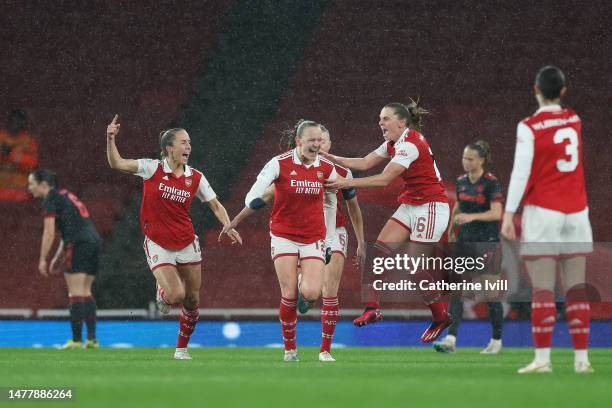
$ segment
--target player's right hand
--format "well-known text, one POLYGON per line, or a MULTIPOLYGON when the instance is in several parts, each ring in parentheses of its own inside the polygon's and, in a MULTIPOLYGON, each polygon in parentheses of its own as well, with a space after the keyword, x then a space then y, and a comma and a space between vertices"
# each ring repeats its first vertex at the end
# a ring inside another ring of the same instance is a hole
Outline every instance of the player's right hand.
POLYGON ((43 260, 39 261, 38 269, 40 274, 45 277, 48 277, 47 264, 46 260, 43 260))
POLYGON ((119 132, 120 127, 120 123, 118 123, 118 119, 119 117, 117 113, 113 118, 112 122, 108 125, 106 133, 109 140, 113 140, 119 132))
POLYGON ((501 235, 505 238, 509 240, 516 240, 517 236, 516 235, 516 231, 513 220, 514 213, 505 212, 503 218, 501 230, 501 235))

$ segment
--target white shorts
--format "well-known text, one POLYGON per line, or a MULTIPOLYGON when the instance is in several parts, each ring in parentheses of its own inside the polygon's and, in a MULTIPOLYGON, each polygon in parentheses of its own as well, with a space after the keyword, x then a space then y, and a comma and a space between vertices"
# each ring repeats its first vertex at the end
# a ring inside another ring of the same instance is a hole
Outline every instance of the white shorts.
POLYGON ((526 205, 523 210, 522 221, 521 256, 525 258, 553 257, 579 255, 585 255, 592 252, 593 248, 592 231, 587 208, 579 212, 568 214, 532 205, 526 205))
POLYGON ((330 243, 332 253, 336 253, 340 254, 345 258, 347 258, 348 242, 348 235, 345 227, 336 228, 336 233, 331 241, 331 245, 330 243))
POLYGON ((402 204, 390 218, 400 224, 410 232, 410 240, 420 242, 438 242, 442 237, 448 225, 450 214, 448 203, 436 202, 432 202, 421 205, 416 205, 402 204))
POLYGON ((297 242, 270 234, 271 238, 271 257, 273 261, 277 258, 284 256, 296 256, 299 260, 314 259, 319 259, 325 263, 325 255, 326 247, 325 240, 321 240, 308 244, 297 242))
POLYGON ((181 250, 172 250, 166 249, 160 246, 146 236, 143 245, 149 266, 152 271, 159 267, 167 265, 171 265, 175 266, 180 265, 193 265, 201 263, 201 252, 198 235, 196 235, 193 242, 181 250))

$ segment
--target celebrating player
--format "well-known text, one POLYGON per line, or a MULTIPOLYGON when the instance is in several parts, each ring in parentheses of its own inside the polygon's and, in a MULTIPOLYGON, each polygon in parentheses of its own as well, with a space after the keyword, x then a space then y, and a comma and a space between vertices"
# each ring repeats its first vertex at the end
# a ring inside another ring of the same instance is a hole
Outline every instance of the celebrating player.
MULTIPOLYGON (((190 337, 195 329, 199 315, 199 295, 201 283, 201 253, 199 239, 195 234, 189 211, 193 198, 197 197, 208 204, 218 220, 224 225, 229 224, 229 218, 225 209, 216 197, 215 193, 202 173, 187 165, 191 150, 191 141, 187 132, 180 128, 169 129, 160 133, 161 160, 146 159, 130 160, 121 157, 115 144, 115 140, 120 128, 117 114, 107 128, 107 157, 111 168, 137 175, 143 178, 143 193, 140 217, 142 231, 145 236, 144 248, 149 266, 157 281, 157 304, 162 315, 169 313, 173 305, 183 305, 179 322, 179 332, 174 359, 191 360, 187 348, 190 337)), ((233 229, 224 230, 234 243, 242 243, 240 235, 233 229)))
POLYGON ((63 271, 68 290, 72 338, 61 348, 68 349, 83 348, 82 339, 82 325, 84 320, 87 328, 87 340, 84 348, 99 348, 96 338, 96 304, 91 292, 91 288, 97 272, 101 240, 85 205, 72 193, 65 189, 59 189, 56 174, 48 169, 40 169, 31 173, 28 178, 28 189, 35 198, 43 198, 44 227, 38 268, 41 275, 47 278, 49 273, 63 271), (62 236, 50 264, 47 261, 54 242, 56 226, 62 236))
MULTIPOLYGON (((308 302, 314 302, 320 297, 324 282, 324 270, 326 251, 326 230, 325 217, 333 225, 329 228, 335 233, 335 221, 336 197, 335 192, 325 193, 323 184, 325 180, 335 180, 336 172, 332 163, 318 155, 323 139, 321 125, 315 122, 300 120, 288 134, 291 150, 275 157, 267 163, 259 174, 255 183, 247 194, 245 201, 246 206, 222 231, 236 227, 238 223, 258 209, 265 207, 264 195, 270 185, 274 183, 274 203, 270 220, 271 254, 281 290, 281 299, 279 313, 285 349, 284 362, 299 362, 296 345, 296 336, 298 275, 297 270, 299 261, 302 276, 299 289, 302 297, 308 302)), ((324 302, 322 312, 323 325, 335 325, 337 317, 338 303, 324 302)), ((319 354, 320 361, 335 361, 327 349, 319 354)))
POLYGON ((534 91, 539 108, 535 113, 518 124, 515 157, 506 206, 502 224, 502 235, 509 239, 516 239, 513 217, 523 198, 522 236, 521 255, 524 259, 532 284, 532 331, 535 348, 535 358, 530 364, 518 370, 519 373, 546 373, 552 371, 550 356, 553 330, 556 320, 555 296, 556 270, 558 265, 565 289, 566 316, 574 347, 574 367, 576 373, 593 373, 588 357, 588 346, 590 319, 590 309, 585 286, 586 255, 592 251, 592 232, 589 220, 582 159, 581 120, 572 109, 559 106, 566 91, 566 80, 561 70, 554 66, 545 66, 538 73, 535 80, 534 91))
MULTIPOLYGON (((331 346, 336 324, 330 319, 339 315, 339 308, 338 291, 346 257, 348 253, 348 234, 345 227, 346 221, 342 212, 341 197, 346 201, 348 212, 357 240, 357 246, 355 260, 355 266, 362 267, 365 261, 366 250, 365 245, 362 215, 354 187, 336 191, 338 203, 336 208, 335 231, 327 243, 328 247, 329 261, 325 267, 324 279, 322 293, 323 308, 321 312, 322 328, 322 342, 320 351, 327 358, 331 357, 331 346)), ((323 138, 320 147, 321 151, 328 152, 331 148, 331 140, 329 131, 321 124, 323 138)), ((311 302, 301 301, 300 291, 298 289, 298 309, 301 313, 305 313, 313 306, 311 302)), ((352 178, 351 170, 335 165, 336 172, 343 177, 352 178)), ((331 227, 326 222, 326 228, 328 232, 331 227)), ((274 186, 272 186, 271 197, 274 193, 274 186)), ((268 196, 268 190, 264 195, 268 196)))
MULTIPOLYGON (((398 198, 400 206, 383 228, 378 237, 375 247, 382 257, 390 256, 402 244, 410 240, 408 251, 409 256, 416 257, 423 255, 428 256, 433 252, 433 244, 439 241, 448 224, 449 208, 444 186, 428 143, 419 131, 421 124, 422 116, 428 113, 413 101, 407 105, 400 103, 390 103, 381 109, 379 123, 385 142, 378 148, 363 158, 347 158, 321 153, 333 162, 357 171, 365 171, 381 163, 388 158, 390 162, 381 173, 373 176, 351 179, 340 178, 325 185, 329 188, 368 187, 383 187, 399 176, 404 180, 404 186, 398 198)), ((422 342, 433 342, 451 322, 445 303, 436 295, 424 297, 432 312, 433 320, 421 337, 422 342)), ((363 314, 353 322, 359 326, 381 320, 380 305, 377 299, 371 297, 363 314)), ((428 271, 421 271, 421 276, 428 271)))
MULTIPOLYGON (((484 257, 488 261, 483 274, 483 280, 494 280, 500 274, 499 253, 499 222, 502 216, 502 204, 503 198, 500 185, 496 177, 488 171, 491 164, 490 146, 487 142, 481 140, 465 146, 462 162, 466 173, 458 178, 456 182, 457 200, 453 208, 451 219, 452 223, 448 231, 448 242, 457 242, 456 247, 459 256, 484 257), (456 226, 460 227, 458 237, 454 230, 456 226)), ((448 330, 448 334, 441 340, 433 343, 434 348, 440 352, 454 352, 456 348, 456 338, 463 313, 463 302, 460 294, 451 298, 450 311, 453 321, 448 330)), ((500 301, 488 302, 488 309, 493 331, 491 340, 481 354, 498 354, 502 347, 503 308, 500 301)))

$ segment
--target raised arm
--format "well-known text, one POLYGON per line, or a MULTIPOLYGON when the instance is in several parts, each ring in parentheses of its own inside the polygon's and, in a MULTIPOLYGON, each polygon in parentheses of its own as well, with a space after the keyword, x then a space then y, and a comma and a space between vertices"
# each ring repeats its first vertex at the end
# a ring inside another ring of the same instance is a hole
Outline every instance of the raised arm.
POLYGON ((110 167, 114 169, 132 174, 136 174, 139 168, 137 160, 127 159, 122 158, 118 151, 115 141, 116 137, 119 132, 120 126, 118 122, 118 115, 116 114, 110 124, 108 125, 106 133, 107 137, 107 157, 110 167))
MULTIPOLYGON (((230 224, 230 220, 227 212, 224 206, 220 202, 217 198, 213 198, 213 199, 206 202, 215 215, 217 219, 221 222, 224 228, 222 233, 226 233, 230 238, 232 240, 232 244, 238 243, 238 244, 242 245, 242 239, 239 234, 235 229, 229 228, 226 232, 225 227, 230 224)), ((221 235, 220 233, 219 240, 220 240, 221 235)))
POLYGON ((331 161, 344 167, 350 168, 351 170, 360 171, 365 171, 381 163, 385 160, 385 157, 382 157, 374 151, 370 153, 366 156, 361 158, 350 158, 338 156, 320 151, 319 154, 331 161))

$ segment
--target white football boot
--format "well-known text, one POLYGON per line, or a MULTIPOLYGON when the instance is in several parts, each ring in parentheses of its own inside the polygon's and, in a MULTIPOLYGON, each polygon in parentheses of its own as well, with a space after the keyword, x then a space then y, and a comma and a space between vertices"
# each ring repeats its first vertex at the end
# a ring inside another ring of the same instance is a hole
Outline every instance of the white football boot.
POLYGON ((534 360, 526 366, 521 368, 516 371, 520 374, 524 374, 545 373, 552 373, 553 370, 551 362, 538 362, 534 360))
POLYGON ((580 361, 582 362, 578 362, 574 363, 575 373, 580 374, 587 374, 594 373, 595 370, 594 370, 589 362, 584 362, 580 361))
POLYGON ((284 362, 298 362, 300 361, 296 350, 285 350, 284 355, 284 362))
POLYGON ((491 339, 487 346, 479 353, 482 354, 497 354, 501 351, 502 347, 502 340, 491 339))
POLYGON ((187 348, 176 348, 173 358, 173 359, 178 360, 192 360, 192 358, 189 353, 188 354, 187 348))
POLYGON ((161 287, 157 284, 156 295, 156 303, 159 311, 161 315, 168 315, 171 310, 172 306, 168 304, 162 299, 160 291, 161 287))
POLYGON ((334 362, 336 361, 333 357, 329 352, 325 351, 326 352, 321 352, 319 355, 319 361, 324 362, 334 362))

